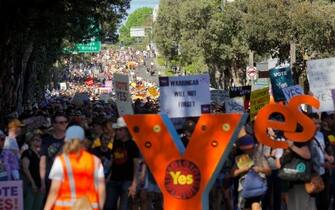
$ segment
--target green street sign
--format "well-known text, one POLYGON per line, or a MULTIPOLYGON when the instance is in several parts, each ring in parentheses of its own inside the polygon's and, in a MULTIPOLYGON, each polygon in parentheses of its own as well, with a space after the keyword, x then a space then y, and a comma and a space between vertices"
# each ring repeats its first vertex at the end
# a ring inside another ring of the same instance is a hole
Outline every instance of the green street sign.
POLYGON ((101 41, 90 41, 92 42, 84 43, 79 43, 75 45, 74 51, 78 52, 79 53, 97 53, 101 51, 101 41))

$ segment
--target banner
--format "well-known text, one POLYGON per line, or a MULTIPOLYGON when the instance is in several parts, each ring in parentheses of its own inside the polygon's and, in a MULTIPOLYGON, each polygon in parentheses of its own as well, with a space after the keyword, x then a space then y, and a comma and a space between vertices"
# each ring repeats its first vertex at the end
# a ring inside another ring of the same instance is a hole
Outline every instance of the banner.
POLYGON ((253 121, 259 110, 269 103, 270 98, 269 91, 269 87, 257 90, 256 90, 251 93, 250 104, 250 114, 249 112, 250 117, 250 121, 253 121))
POLYGON ((242 86, 238 87, 230 87, 229 92, 230 99, 231 98, 240 97, 244 97, 244 108, 245 110, 249 109, 249 105, 251 89, 253 87, 249 86, 242 86))
POLYGON ((217 90, 210 90, 211 98, 211 102, 214 103, 218 104, 219 105, 223 105, 223 104, 225 100, 225 99, 229 98, 229 92, 227 90, 223 90, 219 89, 217 90))
POLYGON ((326 111, 334 111, 334 107, 331 89, 335 89, 335 58, 326 58, 328 59, 312 60, 307 62, 307 75, 310 87, 310 90, 316 98, 318 98, 321 104, 319 111, 323 112, 326 111))
POLYGON ((285 96, 287 102, 288 101, 294 96, 299 95, 305 94, 304 93, 303 88, 299 85, 294 85, 296 86, 291 86, 283 89, 283 92, 285 96))
POLYGON ((199 116, 203 113, 210 113, 210 102, 209 79, 209 75, 193 75, 191 76, 163 77, 159 77, 160 93, 160 108, 162 113, 166 113, 170 118, 187 117, 194 117, 199 116))
POLYGON ((284 66, 286 67, 276 67, 269 70, 270 79, 271 81, 272 91, 275 101, 281 101, 285 100, 285 96, 282 90, 282 89, 293 85, 293 82, 290 67, 288 66, 284 66))
POLYGON ((128 75, 116 74, 114 74, 113 77, 113 85, 116 97, 116 102, 119 115, 122 116, 129 114, 134 114, 133 110, 132 103, 130 96, 129 89, 129 79, 128 75))
POLYGON ((251 87, 252 86, 240 86, 238 87, 230 87, 229 92, 229 97, 232 98, 237 97, 241 97, 245 96, 245 98, 249 100, 250 99, 251 87))
POLYGON ((224 104, 225 102, 225 112, 228 113, 243 113, 244 111, 244 98, 242 97, 237 97, 235 98, 231 98, 225 99, 224 104))
POLYGON ((22 210, 24 209, 23 202, 23 190, 22 181, 1 181, 0 184, 0 209, 7 210, 22 210))

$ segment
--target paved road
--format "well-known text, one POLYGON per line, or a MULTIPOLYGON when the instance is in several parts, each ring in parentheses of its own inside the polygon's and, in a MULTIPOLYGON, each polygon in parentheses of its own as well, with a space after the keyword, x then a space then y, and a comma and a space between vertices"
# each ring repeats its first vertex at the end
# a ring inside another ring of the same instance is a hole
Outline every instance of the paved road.
POLYGON ((154 75, 152 77, 147 71, 147 67, 150 67, 150 63, 155 61, 153 60, 155 59, 149 59, 146 61, 147 65, 148 66, 139 66, 135 71, 136 76, 144 78, 143 79, 143 80, 156 83, 157 85, 158 83, 158 74, 159 70, 158 70, 157 66, 154 66, 155 71, 156 70, 154 75))

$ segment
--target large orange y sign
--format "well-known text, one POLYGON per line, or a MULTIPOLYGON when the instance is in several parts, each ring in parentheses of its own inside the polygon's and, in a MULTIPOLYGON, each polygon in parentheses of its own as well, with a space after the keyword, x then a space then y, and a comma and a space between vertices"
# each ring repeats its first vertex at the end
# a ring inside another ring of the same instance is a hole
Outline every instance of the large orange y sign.
POLYGON ((301 104, 306 104, 311 106, 315 108, 319 108, 320 102, 315 98, 311 96, 303 95, 299 95, 292 98, 287 105, 275 104, 270 104, 264 107, 259 111, 255 120, 254 129, 255 135, 258 141, 263 144, 269 146, 273 148, 287 148, 288 146, 287 142, 278 141, 274 141, 268 136, 267 129, 270 128, 284 131, 284 136, 289 140, 297 142, 305 142, 310 140, 314 137, 316 129, 314 122, 301 112, 300 107, 301 104), (269 118, 273 113, 278 113, 284 115, 284 122, 269 120, 269 118), (296 132, 297 126, 299 123, 302 128, 302 132, 296 132))
POLYGON ((172 124, 167 116, 163 115, 129 115, 124 117, 130 132, 143 155, 146 163, 150 169, 164 197, 164 210, 208 210, 208 194, 223 163, 225 158, 228 154, 239 131, 246 120, 248 114, 206 114, 201 116, 197 124, 186 149, 184 147, 172 124))

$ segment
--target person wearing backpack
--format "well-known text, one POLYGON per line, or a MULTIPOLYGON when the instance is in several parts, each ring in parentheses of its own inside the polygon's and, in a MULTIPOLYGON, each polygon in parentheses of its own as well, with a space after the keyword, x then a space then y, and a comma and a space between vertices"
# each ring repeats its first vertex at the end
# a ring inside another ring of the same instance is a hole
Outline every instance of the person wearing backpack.
POLYGON ((262 209, 261 204, 262 197, 263 197, 267 190, 266 176, 271 174, 271 170, 264 155, 263 145, 256 145, 254 140, 252 136, 246 134, 238 139, 237 143, 236 143, 239 155, 236 156, 235 160, 235 164, 233 168, 232 173, 234 177, 239 177, 238 192, 238 207, 244 210, 250 209, 254 210, 258 210, 262 209))

